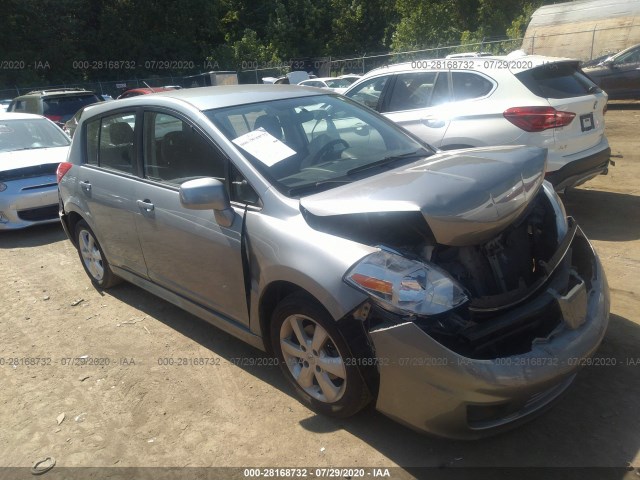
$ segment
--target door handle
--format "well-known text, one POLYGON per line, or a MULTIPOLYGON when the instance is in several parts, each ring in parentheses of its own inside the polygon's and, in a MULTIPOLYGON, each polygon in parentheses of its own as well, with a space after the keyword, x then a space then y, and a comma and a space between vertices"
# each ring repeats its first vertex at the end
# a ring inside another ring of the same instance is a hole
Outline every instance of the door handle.
POLYGON ((148 212, 150 212, 154 210, 154 205, 150 200, 146 199, 144 200, 137 200, 137 205, 148 212))
POLYGON ((433 128, 440 128, 444 126, 445 124, 444 120, 439 119, 432 117, 426 117, 421 119, 422 122, 425 126, 433 128))
POLYGON ((89 193, 91 190, 91 183, 88 181, 80 181, 79 183, 81 188, 84 192, 89 193))

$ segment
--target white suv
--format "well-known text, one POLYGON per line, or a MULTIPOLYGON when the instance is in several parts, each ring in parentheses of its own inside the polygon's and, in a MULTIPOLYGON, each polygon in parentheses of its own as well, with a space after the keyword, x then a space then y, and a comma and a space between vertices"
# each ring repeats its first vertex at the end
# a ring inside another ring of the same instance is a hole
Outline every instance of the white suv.
POLYGON ((607 95, 580 70, 576 60, 513 54, 509 56, 449 59, 424 60, 384 67, 371 71, 348 89, 345 95, 382 113, 431 145, 443 150, 493 145, 528 145, 548 148, 547 179, 560 191, 583 183, 599 174, 607 174, 611 150, 604 132, 607 95))

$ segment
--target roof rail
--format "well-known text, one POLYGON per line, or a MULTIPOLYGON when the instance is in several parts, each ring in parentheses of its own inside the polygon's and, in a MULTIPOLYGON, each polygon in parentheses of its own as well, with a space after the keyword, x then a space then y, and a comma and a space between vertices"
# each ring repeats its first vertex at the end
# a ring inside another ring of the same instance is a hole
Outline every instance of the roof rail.
POLYGON ((85 91, 89 91, 84 88, 78 87, 70 87, 66 88, 62 87, 64 88, 59 88, 39 90, 34 90, 27 93, 26 95, 35 94, 58 93, 71 92, 78 91, 76 92, 85 91))

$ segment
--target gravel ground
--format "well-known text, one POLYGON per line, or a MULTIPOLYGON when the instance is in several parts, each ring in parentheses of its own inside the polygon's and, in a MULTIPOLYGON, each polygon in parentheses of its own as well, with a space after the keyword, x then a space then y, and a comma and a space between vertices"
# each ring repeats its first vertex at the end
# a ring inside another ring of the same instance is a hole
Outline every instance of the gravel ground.
MULTIPOLYGON (((565 194, 566 207, 589 236, 602 259, 612 291, 611 326, 597 355, 606 365, 585 367, 562 400, 549 412, 516 430, 485 440, 473 442, 450 441, 423 436, 397 424, 374 411, 366 411, 353 418, 339 421, 318 416, 300 404, 276 367, 266 365, 266 356, 232 337, 132 285, 125 284, 103 293, 92 288, 69 241, 58 224, 0 234, 0 425, 0 467, 30 467, 41 458, 56 457, 56 467, 44 477, 52 478, 66 467, 306 467, 328 468, 337 467, 367 468, 368 477, 376 475, 373 467, 388 468, 392 478, 434 478, 446 471, 465 475, 445 478, 485 478, 464 467, 617 467, 621 470, 552 470, 585 478, 640 478, 629 466, 640 467, 640 300, 638 294, 640 279, 640 103, 613 103, 607 113, 607 133, 617 165, 609 173, 565 194), (83 355, 94 359, 94 365, 80 365, 83 355), (24 358, 35 358, 39 365, 25 365, 24 358), (205 365, 180 364, 202 358, 205 365)), ((509 478, 526 478, 533 471, 536 478, 552 478, 546 470, 510 470, 509 478)), ((218 472, 224 477, 249 478, 242 469, 218 472)), ((0 478, 8 472, 25 474, 25 470, 0 469, 0 478)), ((104 478, 115 469, 99 471, 93 478, 104 478)), ((189 476, 207 475, 202 471, 190 470, 189 476)))

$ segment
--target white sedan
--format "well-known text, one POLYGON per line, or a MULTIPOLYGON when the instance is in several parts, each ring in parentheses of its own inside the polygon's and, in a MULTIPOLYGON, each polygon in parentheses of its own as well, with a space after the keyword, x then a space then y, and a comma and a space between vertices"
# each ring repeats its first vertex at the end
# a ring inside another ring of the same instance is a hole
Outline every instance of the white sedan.
POLYGON ((334 77, 326 77, 322 78, 316 78, 303 81, 297 85, 328 89, 337 93, 344 93, 351 84, 350 80, 334 77))
POLYGON ((69 150, 70 140, 53 122, 39 115, 12 113, 0 113, 0 230, 16 229, 42 223, 58 222, 58 198, 56 178, 56 171, 59 163, 65 161, 69 150))

